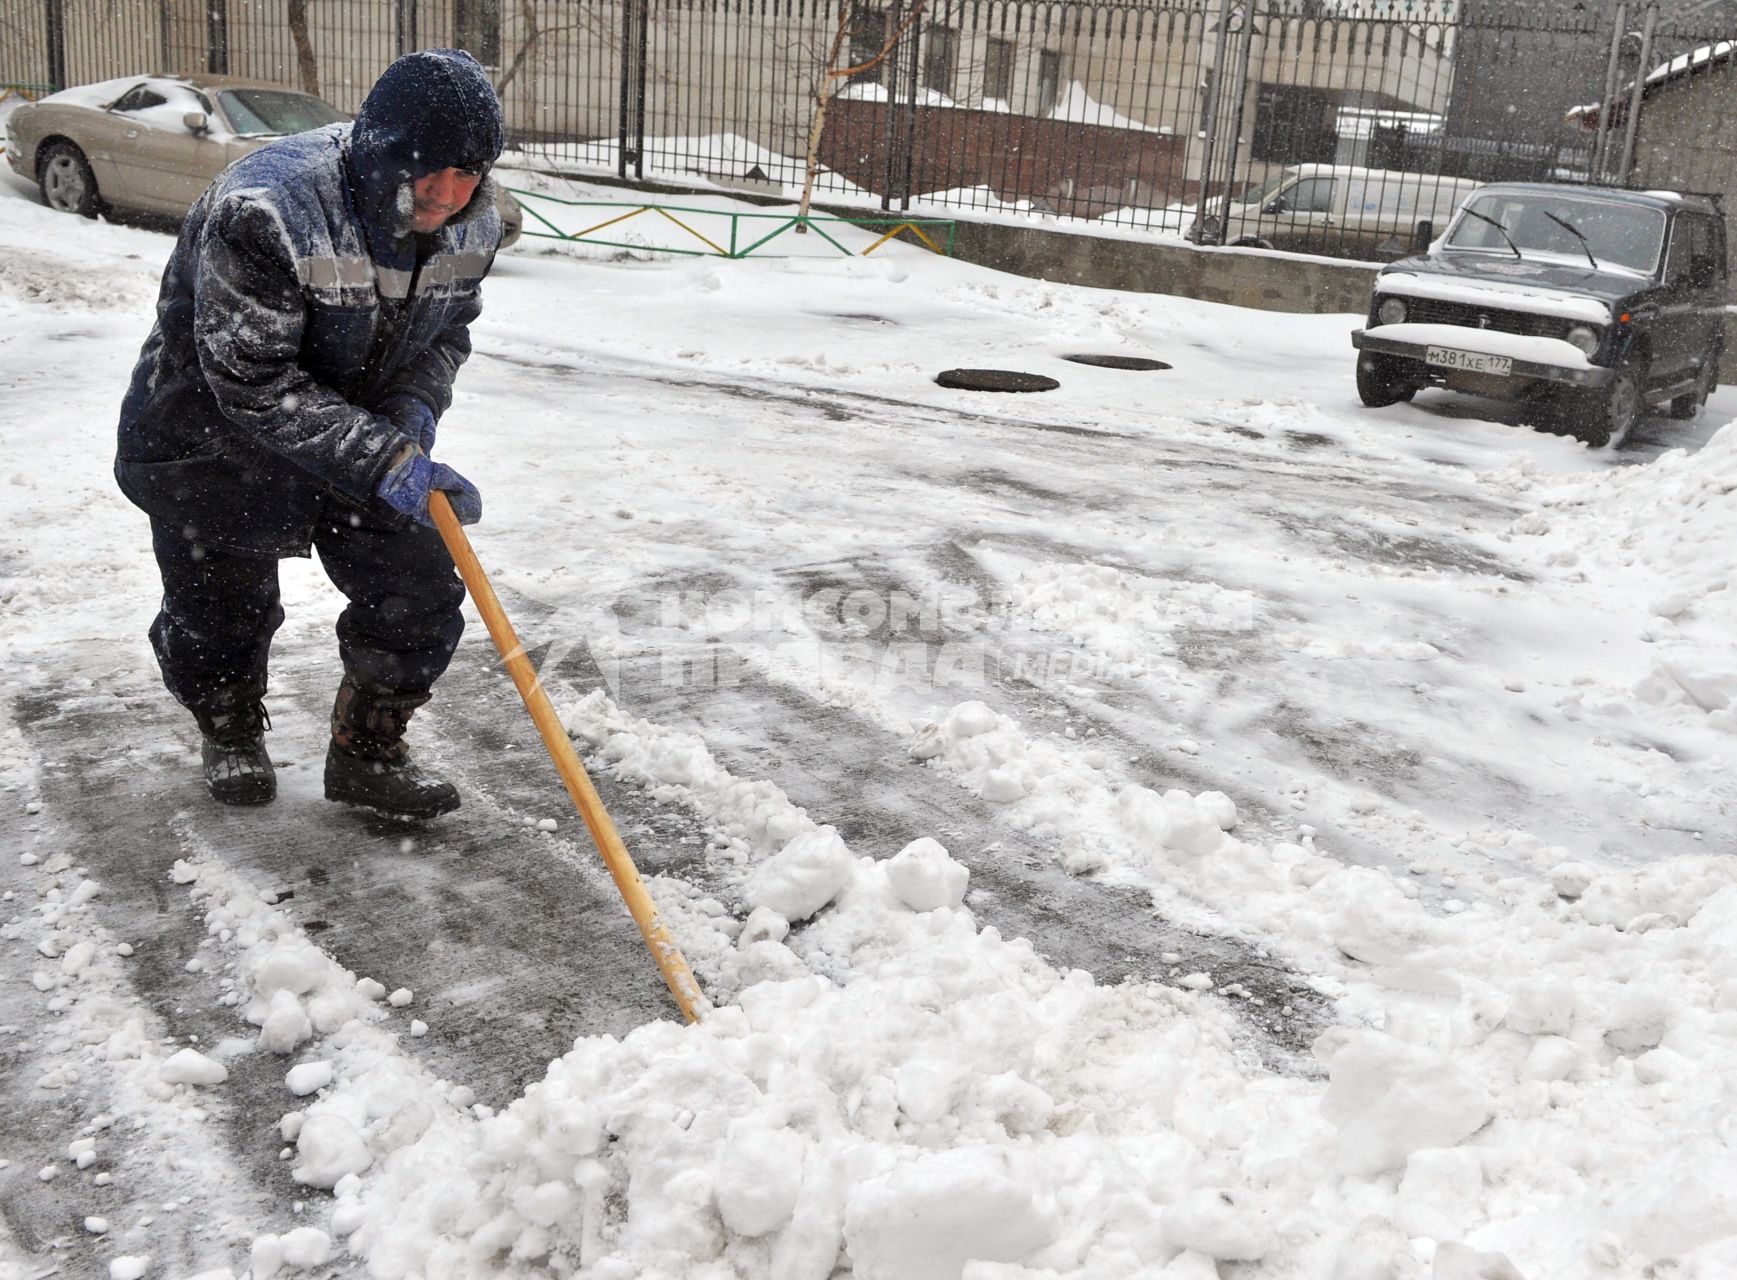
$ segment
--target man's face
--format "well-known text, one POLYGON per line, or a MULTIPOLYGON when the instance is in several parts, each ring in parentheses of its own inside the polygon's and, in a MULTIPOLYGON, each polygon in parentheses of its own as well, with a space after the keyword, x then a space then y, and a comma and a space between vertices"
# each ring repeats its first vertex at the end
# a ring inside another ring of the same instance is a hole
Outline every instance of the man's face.
POLYGON ((476 171, 449 167, 414 180, 414 231, 425 234, 435 232, 451 217, 467 205, 480 181, 481 174, 476 171))

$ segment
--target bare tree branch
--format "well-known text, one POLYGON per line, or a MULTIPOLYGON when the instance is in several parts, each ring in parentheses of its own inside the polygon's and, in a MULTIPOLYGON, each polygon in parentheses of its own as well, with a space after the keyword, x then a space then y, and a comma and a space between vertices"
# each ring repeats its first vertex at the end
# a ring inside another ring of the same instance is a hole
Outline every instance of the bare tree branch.
POLYGON ((287 21, 296 51, 299 77, 304 91, 316 97, 321 96, 316 55, 310 38, 308 24, 308 0, 288 0, 287 11, 287 21))
POLYGON ((589 15, 583 20, 546 28, 539 25, 535 10, 534 0, 519 0, 519 11, 527 33, 515 53, 507 69, 495 86, 498 96, 504 97, 507 89, 518 75, 537 44, 545 37, 551 37, 572 31, 588 31, 608 36, 614 35, 605 23, 589 15))
POLYGON ((881 50, 870 59, 856 66, 842 69, 828 69, 826 73, 831 78, 847 78, 861 74, 880 65, 892 51, 899 41, 920 18, 924 8, 925 0, 918 0, 904 22, 888 37, 881 50))

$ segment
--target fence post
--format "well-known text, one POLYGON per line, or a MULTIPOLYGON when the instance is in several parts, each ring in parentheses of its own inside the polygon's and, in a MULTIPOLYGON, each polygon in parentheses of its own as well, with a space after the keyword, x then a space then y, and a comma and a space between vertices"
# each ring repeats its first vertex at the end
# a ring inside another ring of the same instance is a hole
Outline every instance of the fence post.
MULTIPOLYGON (((880 203, 883 211, 890 211, 894 197, 899 187, 901 127, 905 104, 903 95, 904 41, 900 40, 890 51, 882 64, 886 106, 885 120, 883 189, 880 203)), ((905 19, 905 0, 892 0, 886 12, 886 32, 891 33, 899 30, 905 19)), ((913 102, 915 94, 915 75, 909 88, 913 102)))
POLYGON ((414 51, 419 44, 418 33, 418 14, 415 0, 394 0, 396 51, 399 57, 414 51))
POLYGON ((45 0, 44 10, 49 82, 56 91, 67 87, 66 53, 64 0, 45 0))
POLYGON ((226 75, 229 70, 228 5, 227 0, 207 0, 207 71, 215 75, 226 75))
POLYGON ((630 164, 636 180, 643 179, 643 156, 645 113, 645 78, 647 66, 649 0, 622 0, 622 36, 618 131, 618 177, 628 179, 630 164))
POLYGON ((1642 35, 1640 58, 1636 71, 1619 172, 1617 176, 1617 185, 1628 186, 1631 180, 1634 149, 1651 55, 1653 41, 1659 10, 1658 0, 1648 0, 1642 35))
POLYGON ((1591 174, 1592 181, 1599 182, 1606 178, 1621 63, 1621 47, 1626 35, 1627 15, 1627 0, 1617 0, 1603 94, 1600 100, 1599 115, 1591 174))
MULTIPOLYGON (((1215 162, 1215 145, 1220 112, 1219 108, 1224 88, 1224 60, 1232 0, 1220 0, 1219 16, 1215 29, 1218 36, 1215 47, 1211 89, 1205 105, 1206 109, 1201 131, 1203 138, 1196 220, 1197 231, 1203 231, 1208 215, 1208 205, 1212 172, 1215 162)), ((1202 50, 1204 51, 1205 31, 1202 35, 1202 50)))
POLYGON ((1235 105, 1231 117, 1227 158, 1225 162, 1225 182, 1222 195, 1220 221, 1227 237, 1232 199, 1231 189, 1235 179, 1235 172, 1248 90, 1248 83, 1253 41, 1255 37, 1253 3, 1244 3, 1241 7, 1237 68, 1234 81, 1235 105))
POLYGON ((637 39, 634 128, 635 176, 639 181, 644 179, 644 157, 646 130, 648 52, 651 0, 631 0, 637 11, 637 39))
POLYGON ((898 190, 898 207, 908 211, 917 170, 917 140, 922 128, 922 41, 922 29, 927 23, 917 23, 910 31, 910 110, 905 117, 905 165, 898 190))

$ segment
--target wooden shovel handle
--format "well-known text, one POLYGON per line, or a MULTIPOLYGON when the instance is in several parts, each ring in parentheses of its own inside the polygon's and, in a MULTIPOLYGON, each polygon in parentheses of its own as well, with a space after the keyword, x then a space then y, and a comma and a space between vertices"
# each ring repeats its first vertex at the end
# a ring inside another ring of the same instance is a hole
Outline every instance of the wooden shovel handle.
POLYGON ((631 858, 560 721, 445 494, 437 489, 430 493, 429 511, 566 787, 673 996, 689 1022, 696 1022, 710 1007, 685 960, 663 922, 631 858))

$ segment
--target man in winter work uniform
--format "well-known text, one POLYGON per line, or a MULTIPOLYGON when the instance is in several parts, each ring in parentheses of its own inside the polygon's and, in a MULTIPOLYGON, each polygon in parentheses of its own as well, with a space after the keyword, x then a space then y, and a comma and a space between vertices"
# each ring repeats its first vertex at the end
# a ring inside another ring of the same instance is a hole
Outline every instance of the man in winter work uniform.
POLYGON ((460 474, 428 457, 480 307, 479 288, 502 236, 489 170, 504 146, 500 103, 482 67, 467 53, 438 49, 400 57, 374 85, 356 120, 274 141, 229 167, 190 210, 163 278, 154 330, 146 341, 121 412, 115 477, 126 495, 149 515, 164 597, 150 634, 166 685, 199 722, 206 784, 220 802, 257 805, 275 796, 275 774, 263 740, 269 646, 282 620, 276 561, 317 548, 323 569, 350 602, 336 624, 344 673, 334 708, 324 780, 326 797, 420 819, 457 808, 458 791, 412 763, 402 736, 449 662, 461 634, 463 587, 427 510, 431 489, 445 491, 462 523, 480 518, 480 495, 460 474))

